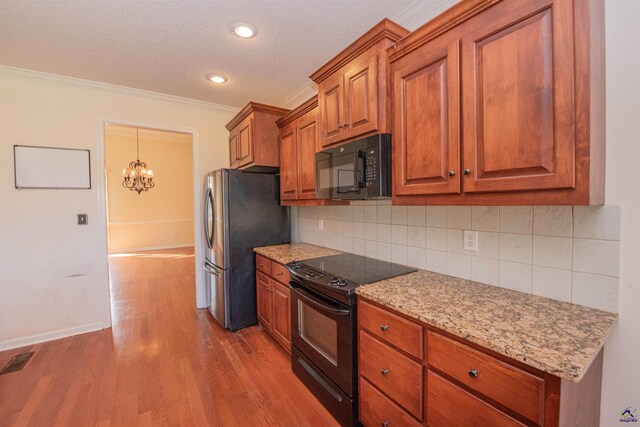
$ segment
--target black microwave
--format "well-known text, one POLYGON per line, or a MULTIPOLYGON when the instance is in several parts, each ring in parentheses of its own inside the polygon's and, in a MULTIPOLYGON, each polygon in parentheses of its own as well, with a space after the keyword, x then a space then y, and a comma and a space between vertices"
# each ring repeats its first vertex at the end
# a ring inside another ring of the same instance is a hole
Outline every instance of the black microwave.
POLYGON ((354 141, 320 152, 316 153, 316 187, 318 199, 341 199, 345 200, 386 198, 391 197, 392 188, 391 173, 391 134, 376 134, 369 137, 354 141))

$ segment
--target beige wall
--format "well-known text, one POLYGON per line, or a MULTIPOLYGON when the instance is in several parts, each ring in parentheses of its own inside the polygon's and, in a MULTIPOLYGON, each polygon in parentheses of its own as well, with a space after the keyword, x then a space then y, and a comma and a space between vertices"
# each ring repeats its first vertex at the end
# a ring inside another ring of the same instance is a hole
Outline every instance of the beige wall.
POLYGON ((135 128, 107 126, 105 133, 105 162, 108 202, 108 249, 110 253, 174 247, 193 246, 194 242, 193 175, 191 135, 187 135, 168 132, 151 132, 140 128, 140 157, 154 172, 155 187, 140 194, 122 187, 121 171, 130 162, 135 160, 136 152, 135 128))
MULTIPOLYGON (((198 213, 202 177, 205 173, 228 165, 228 133, 224 126, 236 113, 237 109, 124 88, 4 67, 0 67, 0 350, 102 328, 109 325, 109 300, 106 255, 106 217, 101 227, 99 219, 104 213, 104 195, 99 187, 104 169, 100 164, 105 122, 194 133, 197 151, 193 161, 197 176, 194 182, 194 202, 198 213), (92 188, 88 190, 18 190, 14 189, 12 148, 14 144, 83 148, 90 150, 92 188), (76 226, 77 213, 88 213, 88 226, 76 226)), ((198 214, 194 227, 196 246, 196 265, 202 265, 202 238, 199 233, 201 222, 198 214)), ((204 305, 205 297, 202 287, 197 289, 198 304, 204 305)), ((196 268, 197 280, 203 285, 203 272, 196 268)))

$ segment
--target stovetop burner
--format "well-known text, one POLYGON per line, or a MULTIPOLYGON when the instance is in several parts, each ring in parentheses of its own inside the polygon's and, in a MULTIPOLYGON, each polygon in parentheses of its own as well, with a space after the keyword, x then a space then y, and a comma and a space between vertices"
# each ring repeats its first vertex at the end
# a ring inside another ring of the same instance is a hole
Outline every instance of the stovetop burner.
POLYGON ((291 262, 287 266, 295 279, 313 283, 320 286, 333 294, 335 293, 353 295, 357 286, 382 280, 416 271, 416 269, 407 266, 349 253, 342 254, 291 262))

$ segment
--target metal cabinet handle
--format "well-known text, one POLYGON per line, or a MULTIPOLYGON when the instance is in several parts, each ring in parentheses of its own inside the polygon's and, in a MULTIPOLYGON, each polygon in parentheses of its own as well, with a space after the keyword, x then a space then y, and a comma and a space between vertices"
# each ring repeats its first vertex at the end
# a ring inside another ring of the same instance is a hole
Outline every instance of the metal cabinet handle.
POLYGON ((471 170, 467 168, 466 167, 463 171, 463 172, 465 175, 469 175, 471 174, 471 170))
POLYGON ((381 375, 385 376, 388 375, 389 371, 388 369, 381 369, 381 375))
POLYGON ((280 276, 284 273, 281 272, 278 272, 277 271, 276 276, 280 276))
POLYGON ((348 124, 346 121, 343 125, 343 126, 345 129, 348 128, 348 124))
POLYGON ((477 378, 478 376, 479 375, 477 370, 476 369, 472 369, 468 371, 468 375, 472 378, 477 378))
POLYGON ((389 327, 387 326, 389 325, 384 324, 382 325, 380 325, 381 332, 382 331, 384 332, 387 331, 389 327))
POLYGON ((451 170, 448 172, 448 176, 455 176, 455 171, 451 170))
POLYGON ((260 268, 264 268, 264 264, 262 263, 260 263, 259 266, 260 268))
POLYGON ((339 129, 343 127, 342 126, 339 122, 337 125, 338 130, 339 129))
POLYGON ((388 427, 388 423, 389 425, 388 421, 382 421, 381 423, 381 427, 388 427))

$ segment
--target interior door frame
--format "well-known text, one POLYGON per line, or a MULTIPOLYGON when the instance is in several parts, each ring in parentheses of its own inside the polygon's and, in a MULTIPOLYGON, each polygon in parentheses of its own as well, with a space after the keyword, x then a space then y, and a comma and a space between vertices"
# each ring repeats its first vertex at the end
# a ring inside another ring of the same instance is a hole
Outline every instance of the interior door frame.
POLYGON ((96 185, 98 201, 98 247, 99 263, 98 268, 100 276, 106 278, 103 288, 102 303, 102 309, 103 329, 112 326, 110 281, 108 265, 108 251, 107 240, 108 236, 107 219, 107 199, 105 169, 105 126, 109 124, 143 128, 187 134, 191 134, 192 155, 194 227, 195 267, 196 308, 207 308, 205 283, 203 269, 197 268, 203 264, 203 251, 202 214, 203 210, 201 198, 202 190, 202 184, 199 174, 199 133, 197 129, 185 127, 173 127, 162 124, 118 119, 100 118, 97 123, 96 169, 96 185))

